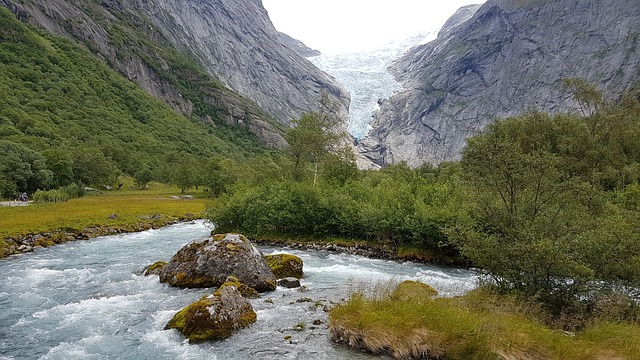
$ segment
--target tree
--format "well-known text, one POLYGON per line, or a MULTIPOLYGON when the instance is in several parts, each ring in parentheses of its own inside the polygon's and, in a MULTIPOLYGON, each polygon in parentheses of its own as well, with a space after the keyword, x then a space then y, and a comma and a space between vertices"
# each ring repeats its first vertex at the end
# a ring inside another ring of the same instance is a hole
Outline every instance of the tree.
POLYGON ((25 192, 32 193, 39 189, 47 189, 51 184, 53 178, 53 174, 47 167, 45 157, 38 152, 30 149, 23 145, 10 141, 0 140, 0 172, 0 186, 2 186, 2 193, 0 196, 7 197, 14 197, 17 192, 25 192))
POLYGON ((301 178, 302 164, 309 163, 313 166, 314 184, 317 182, 318 168, 319 163, 329 154, 337 150, 342 144, 344 140, 344 134, 339 127, 341 121, 337 114, 337 104, 331 102, 326 93, 322 93, 319 105, 319 111, 314 113, 307 113, 294 122, 294 127, 289 130, 286 134, 286 139, 289 144, 288 151, 290 155, 294 160, 294 169, 296 177, 301 178))
POLYGON ((86 185, 102 185, 113 184, 120 173, 116 166, 106 158, 102 152, 96 149, 87 147, 80 147, 75 149, 72 155, 73 159, 73 171, 76 182, 86 185))
POLYGON ((481 268, 489 278, 503 290, 511 290, 537 298, 554 310, 561 311, 575 302, 586 293, 592 281, 597 275, 595 269, 585 259, 586 249, 590 246, 584 233, 597 226, 596 218, 600 211, 600 192, 589 184, 565 172, 559 155, 555 153, 557 142, 557 123, 549 116, 537 112, 520 117, 495 122, 483 133, 470 139, 461 161, 464 178, 474 194, 475 210, 473 221, 468 227, 459 227, 453 234, 461 252, 481 268))
POLYGON ((208 187, 213 196, 219 196, 228 191, 229 187, 236 182, 237 179, 234 173, 235 164, 232 160, 219 157, 213 157, 204 166, 202 170, 203 180, 204 185, 208 187))
POLYGON ((154 177, 153 173, 149 165, 145 164, 140 166, 133 176, 135 181, 136 187, 137 185, 140 189, 144 189, 147 187, 148 183, 152 181, 154 177))
POLYGON ((72 184, 74 180, 73 165, 73 161, 68 149, 60 148, 56 148, 52 149, 49 149, 43 152, 43 154, 47 160, 47 167, 53 174, 52 187, 55 188, 66 186, 72 184))

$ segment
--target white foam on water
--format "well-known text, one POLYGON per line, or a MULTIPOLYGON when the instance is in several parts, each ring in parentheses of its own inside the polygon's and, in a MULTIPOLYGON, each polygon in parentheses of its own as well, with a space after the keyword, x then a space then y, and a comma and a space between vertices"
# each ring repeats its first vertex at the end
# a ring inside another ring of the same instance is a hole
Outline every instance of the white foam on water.
POLYGON ((63 342, 49 350, 47 354, 39 358, 40 360, 85 359, 94 360, 109 359, 109 355, 93 354, 87 351, 87 347, 98 343, 104 338, 101 336, 93 336, 84 338, 77 342, 63 342))

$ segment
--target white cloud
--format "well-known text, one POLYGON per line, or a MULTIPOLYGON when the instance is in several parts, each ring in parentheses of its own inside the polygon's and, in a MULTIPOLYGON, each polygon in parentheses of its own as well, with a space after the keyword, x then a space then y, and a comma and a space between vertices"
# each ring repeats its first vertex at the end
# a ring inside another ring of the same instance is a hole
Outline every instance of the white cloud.
POLYGON ((373 0, 263 0, 263 4, 276 28, 280 31, 288 34, 325 53, 347 52, 372 49, 389 42, 420 31, 426 31, 441 26, 459 7, 470 4, 484 2, 484 0, 373 0))

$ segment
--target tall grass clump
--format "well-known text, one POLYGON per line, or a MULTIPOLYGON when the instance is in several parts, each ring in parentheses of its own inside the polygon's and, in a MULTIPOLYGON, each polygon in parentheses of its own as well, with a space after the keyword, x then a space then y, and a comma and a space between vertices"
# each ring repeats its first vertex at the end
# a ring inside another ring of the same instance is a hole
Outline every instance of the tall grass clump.
POLYGON ((438 298, 426 288, 415 283, 403 283, 383 297, 378 291, 373 297, 364 296, 361 292, 354 292, 348 302, 333 309, 330 314, 330 332, 333 341, 375 354, 384 354, 399 359, 421 358, 446 359, 540 359, 574 360, 583 359, 636 359, 640 346, 640 325, 603 320, 594 322, 578 333, 572 333, 544 325, 543 319, 545 315, 541 307, 524 303, 508 296, 497 294, 487 289, 477 289, 463 296, 454 298, 438 298))

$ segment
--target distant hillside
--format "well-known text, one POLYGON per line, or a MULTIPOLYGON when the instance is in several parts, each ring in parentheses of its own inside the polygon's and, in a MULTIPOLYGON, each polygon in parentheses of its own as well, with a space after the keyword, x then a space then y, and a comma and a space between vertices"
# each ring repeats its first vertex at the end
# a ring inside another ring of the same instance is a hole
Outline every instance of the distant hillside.
POLYGON ((237 158, 262 151, 262 147, 252 133, 245 129, 228 125, 223 120, 215 125, 194 122, 172 110, 168 105, 148 94, 138 85, 123 77, 81 46, 42 30, 31 28, 21 22, 8 10, 0 7, 0 197, 15 191, 33 191, 38 188, 60 186, 75 182, 87 184, 100 184, 111 179, 120 172, 132 175, 142 168, 152 169, 158 173, 166 166, 177 166, 184 157, 198 158, 221 156, 237 158))
MULTIPOLYGON (((566 78, 584 78, 610 97, 619 96, 640 80, 640 1, 610 0, 488 0, 471 18, 440 33, 436 40, 413 49, 396 63, 392 70, 404 88, 383 104, 371 124, 373 129, 361 143, 360 150, 379 165, 405 161, 412 166, 418 166, 425 162, 435 163, 458 159, 467 139, 498 118, 516 115, 532 108, 552 113, 578 110, 578 105, 562 84, 566 78)), ((462 16, 470 10, 462 9, 462 16)))

